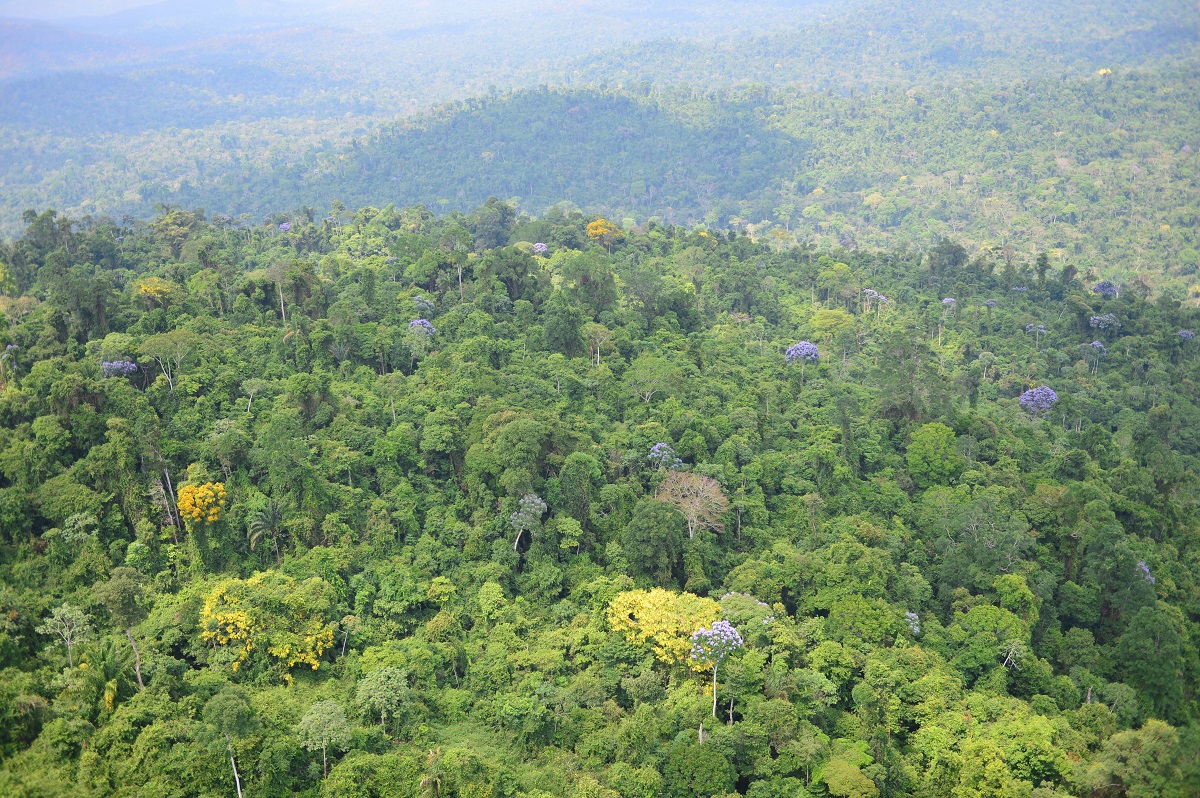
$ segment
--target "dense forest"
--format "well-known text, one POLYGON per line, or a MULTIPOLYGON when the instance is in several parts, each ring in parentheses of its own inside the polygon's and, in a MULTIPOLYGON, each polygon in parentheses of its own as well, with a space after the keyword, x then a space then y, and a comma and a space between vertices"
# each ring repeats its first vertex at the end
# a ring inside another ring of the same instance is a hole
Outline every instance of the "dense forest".
POLYGON ((1125 276, 1124 264, 1076 261, 1072 249, 1033 256, 941 238, 928 248, 813 245, 647 219, 615 220, 554 208, 538 219, 491 198, 468 212, 389 207, 274 213, 262 224, 165 205, 150 222, 26 212, 24 233, 0 251, 0 790, 12 796, 404 796, 408 798, 678 798, 1184 796, 1200 793, 1200 582, 1198 309, 1125 276))
MULTIPOLYGON (((984 256, 993 249, 1026 261, 1046 252, 1055 267, 1099 268, 1181 299, 1200 296, 1200 250, 1194 231, 1200 204, 1195 158, 1200 152, 1196 58, 1200 36, 1194 8, 1182 2, 1071 0, 993 4, 939 0, 901 3, 846 2, 834 8, 806 2, 591 4, 550 9, 538 0, 521 0, 515 21, 476 2, 441 15, 421 9, 403 27, 378 7, 366 32, 301 25, 286 31, 219 37, 200 47, 91 71, 25 75, 0 83, 0 235, 19 236, 24 209, 53 207, 72 216, 151 216, 159 204, 199 207, 255 222, 296 207, 326 208, 335 197, 351 207, 424 204, 438 212, 469 212, 493 194, 536 216, 556 205, 624 222, 731 227, 778 246, 866 248, 927 247, 946 235, 984 256)), ((106 32, 137 28, 136 20, 120 18, 106 32)), ((158 23, 153 29, 192 30, 191 25, 158 23)))
POLYGON ((470 210, 494 192, 539 212, 555 204, 610 213, 620 220, 746 228, 753 238, 783 246, 801 241, 823 248, 920 244, 953 235, 972 251, 995 249, 1030 259, 1045 251, 1056 266, 1104 267, 1123 279, 1141 280, 1180 299, 1200 295, 1200 253, 1195 228, 1199 211, 1200 88, 1191 69, 1164 74, 1136 71, 968 89, 951 85, 897 86, 853 93, 753 87, 723 92, 645 86, 642 98, 619 92, 541 90, 453 104, 421 120, 386 127, 376 138, 265 170, 246 164, 171 188, 143 187, 145 201, 208 207, 236 206, 258 220, 281 207, 322 206, 334 195, 356 206, 404 196, 440 209, 470 210))

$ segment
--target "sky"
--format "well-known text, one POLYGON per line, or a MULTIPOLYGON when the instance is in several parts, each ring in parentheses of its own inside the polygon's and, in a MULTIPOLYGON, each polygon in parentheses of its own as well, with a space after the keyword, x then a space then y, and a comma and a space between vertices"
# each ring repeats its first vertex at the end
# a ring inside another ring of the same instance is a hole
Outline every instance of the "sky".
POLYGON ((152 4, 146 0, 38 0, 34 2, 27 0, 0 0, 0 17, 50 20, 74 17, 102 15, 152 4))

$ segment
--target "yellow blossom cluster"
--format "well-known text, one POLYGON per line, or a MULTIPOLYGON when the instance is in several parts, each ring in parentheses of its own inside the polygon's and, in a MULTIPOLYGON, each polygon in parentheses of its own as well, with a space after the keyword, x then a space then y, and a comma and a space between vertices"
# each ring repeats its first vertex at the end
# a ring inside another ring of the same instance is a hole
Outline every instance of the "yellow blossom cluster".
POLYGON ((241 664, 247 660, 255 648, 255 626, 248 613, 242 607, 243 603, 240 596, 229 593, 232 587, 236 592, 238 580, 226 580, 218 585, 217 589, 206 597, 201 616, 201 637, 206 643, 235 648, 238 654, 231 668, 236 672, 241 664))
POLYGON ((603 218, 599 218, 587 225, 586 232, 588 237, 609 249, 618 240, 624 238, 624 232, 618 227, 611 222, 603 218))
POLYGON ((332 612, 334 591, 330 585, 316 576, 303 581, 275 572, 257 573, 246 580, 230 579, 220 582, 205 600, 201 615, 201 639, 211 645, 229 648, 235 655, 232 667, 235 672, 257 652, 262 651, 271 657, 282 671, 281 677, 290 684, 292 680, 290 670, 299 664, 318 670, 322 654, 333 646, 336 624, 327 620, 332 612))
POLYGON ((674 593, 658 588, 650 590, 634 590, 618 594, 610 604, 607 616, 610 628, 624 635, 627 642, 637 645, 644 645, 649 642, 657 659, 669 665, 677 664, 686 661, 692 646, 691 635, 699 629, 709 626, 720 617, 721 606, 715 601, 689 593, 674 593))
POLYGON ((136 286, 140 295, 152 304, 160 305, 165 307, 170 298, 172 291, 172 284, 168 281, 158 277, 148 277, 137 282, 136 286))
POLYGON ((223 515, 226 498, 226 490, 223 483, 208 482, 198 485, 186 485, 180 488, 178 496, 178 506, 181 517, 188 523, 217 523, 223 515))

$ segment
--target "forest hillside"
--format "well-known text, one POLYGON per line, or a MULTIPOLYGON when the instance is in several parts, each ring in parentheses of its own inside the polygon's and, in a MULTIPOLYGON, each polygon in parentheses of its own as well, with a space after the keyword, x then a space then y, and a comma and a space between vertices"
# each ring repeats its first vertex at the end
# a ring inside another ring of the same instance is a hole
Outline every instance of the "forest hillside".
POLYGON ((595 215, 555 211, 536 219, 494 198, 467 213, 387 206, 288 214, 259 225, 170 207, 148 222, 72 221, 51 212, 27 214, 24 235, 4 248, 0 335, 0 793, 8 796, 403 796, 407 798, 709 798, 715 796, 1188 796, 1200 791, 1197 456, 1200 313, 1167 295, 1059 260, 970 253, 950 238, 927 250, 778 247, 745 236, 655 221, 626 227, 595 215))
POLYGON ((535 216, 556 205, 613 219, 747 230, 756 241, 847 248, 930 247, 942 236, 954 237, 974 255, 998 250, 1028 261, 1045 252, 1055 265, 1102 269, 1182 299, 1200 297, 1200 249, 1193 230, 1200 203, 1194 153, 1200 153, 1196 63, 1200 34, 1194 7, 1181 1, 920 2, 825 4, 797 1, 568 4, 523 0, 509 3, 417 4, 407 11, 368 1, 325 12, 306 2, 255 15, 253 3, 165 4, 72 25, 58 49, 16 24, 5 26, 14 52, 31 47, 30 64, 61 63, 62 69, 16 67, 0 84, 0 235, 17 236, 25 209, 52 207, 72 217, 151 217, 162 204, 226 214, 252 224, 299 207, 414 205, 467 213, 494 195, 535 216), (127 40, 123 54, 73 61, 127 40))

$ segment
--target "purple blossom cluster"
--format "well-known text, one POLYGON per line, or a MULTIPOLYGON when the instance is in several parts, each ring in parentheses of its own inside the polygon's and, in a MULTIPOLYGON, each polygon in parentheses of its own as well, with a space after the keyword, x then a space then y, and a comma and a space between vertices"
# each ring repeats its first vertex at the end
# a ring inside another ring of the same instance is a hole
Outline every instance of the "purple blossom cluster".
POLYGON ((520 531, 528 531, 537 529, 540 525, 542 514, 547 510, 547 504, 535 494, 530 493, 523 495, 518 504, 518 510, 510 515, 510 522, 514 528, 520 531))
POLYGON ((786 350, 785 357, 786 362, 791 363, 796 361, 813 362, 819 360, 819 352, 817 346, 807 341, 803 340, 791 346, 786 350))
POLYGON ((658 469, 677 470, 683 466, 683 461, 677 457, 676 453, 668 443, 660 442, 651 447, 648 459, 655 464, 658 469))
POLYGON ((1025 292, 1028 290, 1026 286, 1014 286, 1011 290, 1014 292, 1025 292))
POLYGON ((905 612, 905 618, 906 622, 909 627, 911 632, 915 635, 920 633, 919 618, 918 614, 914 612, 905 612))
POLYGON ((1181 340, 1188 341, 1195 339, 1195 332, 1191 330, 1181 329, 1176 334, 1181 340))
POLYGON ((1039 334, 1046 334, 1046 329, 1044 325, 1031 323, 1025 326, 1025 333, 1031 333, 1035 332, 1039 334))
POLYGON ((1116 296, 1118 292, 1117 286, 1111 281, 1107 280, 1103 280, 1092 287, 1092 291, 1099 294, 1104 297, 1109 298, 1116 296))
POLYGON ((1152 574, 1147 564, 1143 561, 1139 560, 1137 566, 1143 579, 1152 584, 1156 584, 1156 579, 1152 574))
POLYGON ((1094 315, 1089 318, 1089 325, 1094 328, 1104 330, 1111 328, 1119 327, 1120 323, 1115 314, 1109 313, 1101 315, 1094 315))
POLYGON ((5 348, 7 352, 11 352, 19 348, 19 346, 15 344, 8 344, 5 348))
POLYGON ((1056 392, 1047 386, 1040 386, 1022 393, 1019 399, 1020 406, 1035 416, 1039 413, 1050 409, 1058 400, 1056 392))
POLYGON ((136 363, 126 360, 117 360, 115 361, 103 361, 101 365, 104 376, 111 376, 128 375, 138 370, 136 363))
POLYGON ((995 308, 999 304, 995 299, 990 299, 983 302, 982 305, 990 310, 995 308))
POLYGON ((883 303, 885 303, 889 301, 888 297, 872 289, 868 288, 863 291, 869 301, 877 301, 883 303))
POLYGON ((542 242, 534 243, 532 248, 534 253, 539 256, 545 256, 548 252, 548 245, 542 242))
POLYGON ((427 337, 432 337, 437 331, 435 327, 427 320, 423 318, 413 320, 409 323, 408 328, 410 332, 415 332, 423 335, 427 337))
POLYGON ((289 222, 283 222, 278 225, 278 231, 282 233, 286 233, 292 230, 292 224, 289 222))
POLYGON ((1097 351, 1099 355, 1104 356, 1107 354, 1106 346, 1100 341, 1096 340, 1096 341, 1091 342, 1090 346, 1097 351))
POLYGON ((941 300, 942 304, 948 308, 952 308, 956 303, 956 299, 947 297, 941 300))
POLYGON ((434 309, 435 303, 430 299, 420 295, 413 296, 413 300, 416 310, 420 313, 428 313, 434 309))
POLYGON ((691 637, 692 644, 691 657, 694 661, 717 665, 735 651, 743 647, 745 642, 735 627, 727 621, 721 620, 713 623, 711 627, 698 630, 691 637))

